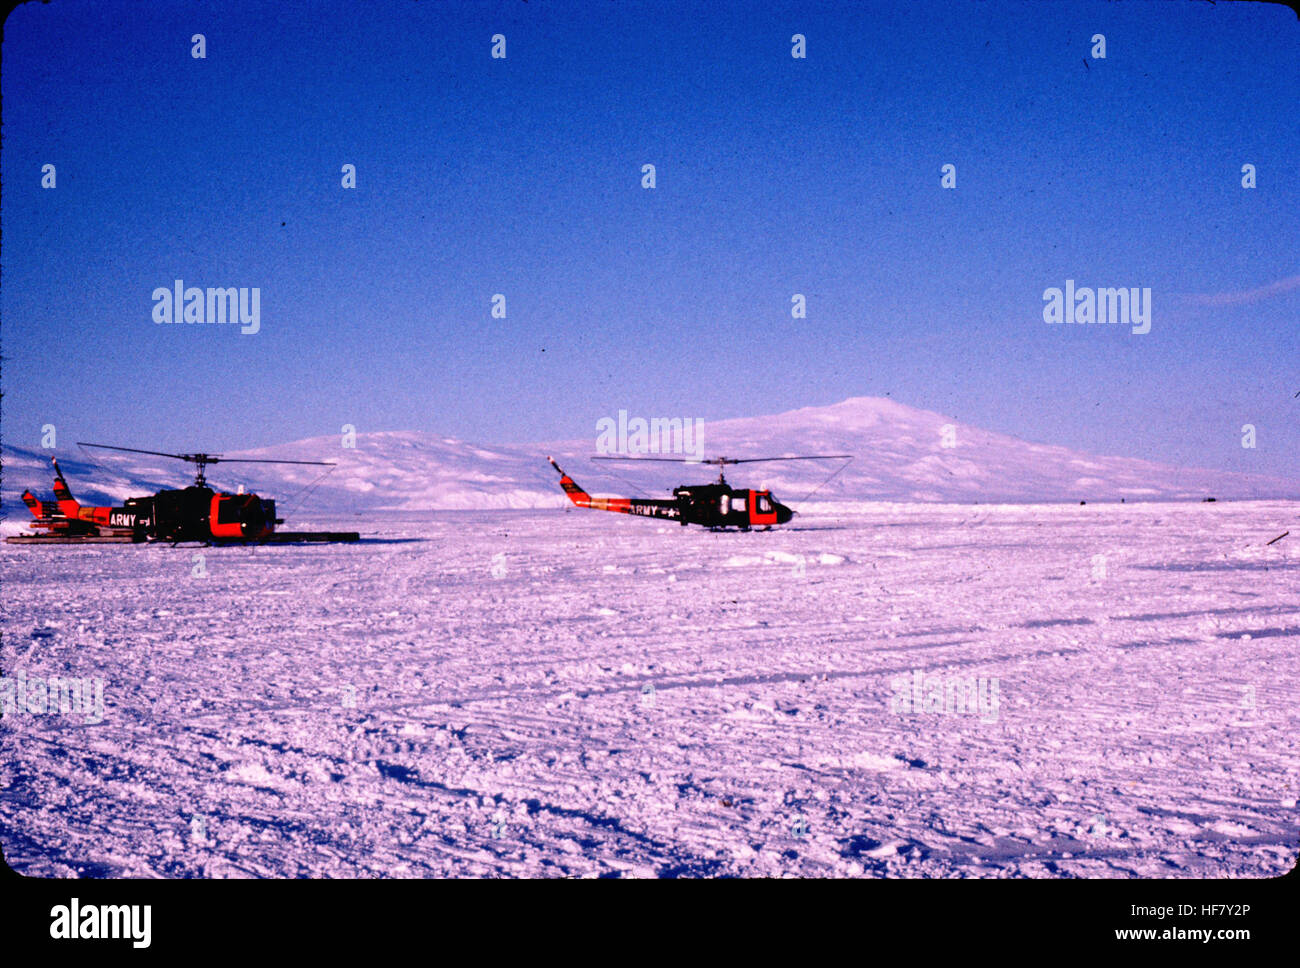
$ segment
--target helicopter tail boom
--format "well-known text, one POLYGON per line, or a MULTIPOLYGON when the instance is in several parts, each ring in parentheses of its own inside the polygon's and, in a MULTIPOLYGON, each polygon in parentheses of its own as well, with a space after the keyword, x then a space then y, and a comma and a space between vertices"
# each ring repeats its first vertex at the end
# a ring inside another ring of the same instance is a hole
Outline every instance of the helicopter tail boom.
POLYGON ((677 520, 680 516, 680 507, 676 501, 666 501, 624 498, 596 498, 591 496, 560 468, 552 457, 547 459, 561 476, 561 486, 575 506, 619 513, 677 520))

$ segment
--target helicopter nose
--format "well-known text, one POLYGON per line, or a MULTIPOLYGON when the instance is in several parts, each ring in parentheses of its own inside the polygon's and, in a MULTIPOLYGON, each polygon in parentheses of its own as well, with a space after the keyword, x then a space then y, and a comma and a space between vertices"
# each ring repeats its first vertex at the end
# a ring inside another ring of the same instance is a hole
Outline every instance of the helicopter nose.
POLYGON ((784 524, 790 521, 794 515, 794 511, 782 504, 777 504, 776 508, 778 524, 784 524))

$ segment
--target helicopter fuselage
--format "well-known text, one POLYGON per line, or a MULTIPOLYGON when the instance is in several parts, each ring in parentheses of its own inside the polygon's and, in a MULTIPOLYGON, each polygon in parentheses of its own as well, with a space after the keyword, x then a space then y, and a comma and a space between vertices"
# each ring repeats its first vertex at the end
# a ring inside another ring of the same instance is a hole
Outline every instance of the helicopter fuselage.
POLYGON ((92 534, 101 530, 143 540, 189 541, 256 540, 271 536, 277 522, 274 500, 261 499, 257 494, 230 494, 216 491, 205 485, 194 485, 181 489, 162 490, 150 496, 128 498, 122 506, 82 506, 73 496, 56 463, 55 502, 39 502, 28 493, 23 497, 43 530, 76 534, 92 534))
MULTIPOLYGON (((140 543, 145 541, 263 544, 358 542, 359 532, 282 532, 275 528, 284 521, 276 516, 276 502, 251 493, 227 493, 212 489, 203 479, 202 466, 226 459, 207 454, 181 455, 159 454, 199 463, 200 470, 194 485, 179 489, 165 489, 148 496, 128 498, 121 506, 82 506, 72 495, 57 462, 53 457, 55 501, 38 500, 28 489, 21 497, 33 516, 35 533, 5 536, 5 543, 38 544, 140 543)), ((315 461, 286 461, 263 459, 241 459, 230 462, 263 463, 323 464, 315 461)), ((129 450, 101 445, 87 445, 129 450)))
POLYGON ((794 515, 792 510, 776 501, 769 490, 732 488, 723 481, 708 484, 681 486, 673 489, 673 500, 630 498, 599 498, 590 496, 551 460, 552 465, 561 475, 561 486, 575 506, 640 516, 673 520, 683 525, 695 524, 714 529, 733 528, 743 529, 764 528, 787 523, 794 515))

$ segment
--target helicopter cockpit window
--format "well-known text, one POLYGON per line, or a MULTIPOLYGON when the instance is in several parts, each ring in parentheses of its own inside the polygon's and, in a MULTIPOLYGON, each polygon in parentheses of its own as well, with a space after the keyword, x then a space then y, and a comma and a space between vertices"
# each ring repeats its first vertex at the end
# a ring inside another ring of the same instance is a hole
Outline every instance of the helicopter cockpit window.
POLYGON ((731 499, 731 503, 732 509, 738 512, 744 512, 746 509, 746 499, 743 497, 733 496, 731 499))
POLYGON ((768 495, 761 494, 756 497, 756 510, 760 513, 771 513, 773 509, 768 495))

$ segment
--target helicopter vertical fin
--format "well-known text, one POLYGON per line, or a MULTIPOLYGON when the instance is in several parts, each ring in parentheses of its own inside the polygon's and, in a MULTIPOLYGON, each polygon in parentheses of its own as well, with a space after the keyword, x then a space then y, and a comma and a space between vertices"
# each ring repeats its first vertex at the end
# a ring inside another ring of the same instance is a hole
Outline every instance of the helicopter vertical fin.
POLYGON ((35 497, 30 490, 25 490, 22 495, 23 502, 35 518, 40 519, 51 517, 58 512, 58 506, 53 502, 43 501, 35 497))
POLYGON ((79 518, 80 505, 73 496, 59 467, 56 458, 51 458, 55 472, 54 493, 59 511, 68 518, 75 519, 79 518))
POLYGON ((561 476, 561 486, 565 493, 576 506, 583 507, 592 507, 592 498, 573 479, 563 472, 554 459, 548 456, 548 460, 561 476))

